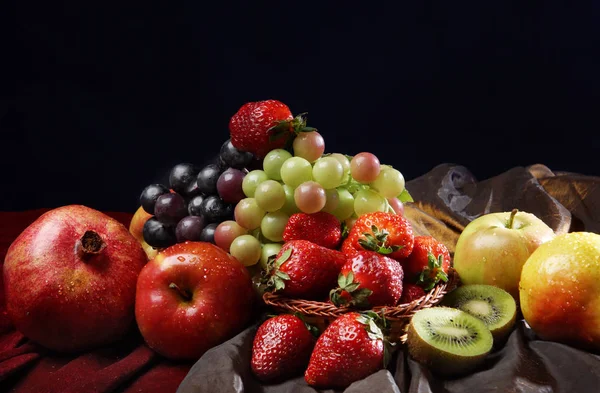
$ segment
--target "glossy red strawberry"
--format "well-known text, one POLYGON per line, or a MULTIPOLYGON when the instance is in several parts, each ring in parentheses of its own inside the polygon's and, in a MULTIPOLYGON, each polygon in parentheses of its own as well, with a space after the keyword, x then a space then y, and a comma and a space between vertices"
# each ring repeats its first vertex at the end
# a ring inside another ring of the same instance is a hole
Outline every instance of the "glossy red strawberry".
POLYGON ((331 291, 330 296, 333 303, 337 305, 349 305, 361 308, 380 306, 393 306, 397 304, 402 294, 403 288, 403 270, 398 261, 381 254, 371 251, 358 251, 350 258, 342 268, 338 280, 338 288, 331 291), (346 293, 350 295, 351 300, 349 302, 346 293))
POLYGON ((451 262, 450 254, 448 248, 438 240, 431 236, 416 236, 414 242, 414 247, 412 252, 408 257, 401 261, 407 282, 418 283, 423 286, 426 291, 430 290, 440 281, 448 281, 447 275, 451 262))
POLYGON ((282 314, 268 319, 260 325, 256 333, 253 343, 251 361, 251 368, 255 376, 262 381, 267 382, 284 379, 298 374, 305 370, 316 342, 316 337, 318 333, 314 327, 306 324, 297 316, 289 314, 282 314))
POLYGON ((318 212, 313 214, 299 213, 294 214, 290 217, 283 233, 283 240, 286 242, 293 240, 307 240, 327 248, 335 249, 339 246, 341 239, 341 222, 333 215, 326 212, 318 212))
POLYGON ((352 383, 368 376, 385 367, 387 362, 387 353, 383 334, 375 319, 369 315, 351 312, 338 317, 329 325, 318 339, 311 356, 305 375, 306 382, 312 387, 324 389, 328 388, 337 389, 344 389, 352 383))
POLYGON ((403 290, 402 295, 400 299, 399 304, 403 304, 410 303, 413 301, 425 296, 426 293, 422 287, 416 284, 408 283, 403 284, 403 290))
POLYGON ((388 256, 394 259, 399 260, 407 257, 412 251, 414 243, 414 236, 411 224, 407 219, 400 215, 384 212, 374 212, 361 215, 356 221, 342 245, 342 252, 349 256, 356 252, 365 250, 374 251, 388 256))
POLYGON ((274 291, 282 295, 295 298, 310 299, 321 299, 325 297, 331 288, 335 287, 338 274, 346 261, 345 255, 339 251, 326 248, 306 240, 294 240, 284 244, 277 256, 268 262, 266 286, 266 291, 274 291))
POLYGON ((306 126, 306 119, 301 115, 294 117, 286 104, 276 100, 265 100, 256 102, 250 102, 243 105, 230 119, 229 128, 232 145, 239 150, 252 153, 258 158, 262 158, 271 150, 284 147, 298 132, 314 131, 316 129, 306 126))

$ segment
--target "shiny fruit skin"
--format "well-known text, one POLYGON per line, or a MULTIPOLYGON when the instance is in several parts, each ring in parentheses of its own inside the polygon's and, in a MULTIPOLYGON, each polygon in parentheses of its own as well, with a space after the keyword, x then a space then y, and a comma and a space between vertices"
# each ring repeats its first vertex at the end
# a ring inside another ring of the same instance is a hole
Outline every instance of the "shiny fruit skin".
POLYGON ((259 326, 253 341, 251 364, 252 371, 257 378, 264 382, 278 380, 293 376, 307 367, 316 339, 299 317, 289 314, 282 314, 268 319, 259 326))
POLYGON ((323 209, 326 203, 326 193, 320 184, 313 181, 308 181, 299 185, 294 191, 294 201, 299 210, 308 214, 319 212, 323 209))
POLYGON ((270 275, 275 276, 277 270, 288 275, 288 279, 284 281, 285 286, 282 290, 275 291, 279 294, 293 298, 312 299, 321 299, 325 297, 330 289, 334 288, 336 284, 338 274, 346 261, 345 255, 338 251, 325 248, 305 240, 294 240, 285 243, 277 255, 277 259, 281 258, 291 249, 291 253, 278 269, 270 271, 270 275))
POLYGON ((148 345, 157 352, 170 359, 183 360, 196 360, 207 350, 230 338, 245 328, 252 314, 252 304, 254 296, 250 275, 244 266, 220 248, 207 242, 187 242, 177 244, 164 250, 145 266, 139 276, 135 306, 135 315, 141 333, 148 345), (190 298, 180 295, 187 294, 190 298))
POLYGON ((243 169, 247 167, 252 161, 254 157, 251 153, 241 151, 235 148, 232 143, 230 139, 229 139, 222 144, 220 151, 220 158, 227 166, 238 169, 243 169))
MULTIPOLYGON (((400 261, 404 270, 406 280, 415 283, 419 280, 419 277, 424 270, 428 268, 429 254, 431 253, 436 260, 442 255, 442 265, 439 269, 447 275, 451 264, 451 258, 448 248, 438 240, 431 236, 415 236, 413 249, 410 255, 406 258, 400 261)), ((429 271, 429 276, 425 279, 436 279, 436 271, 429 271)))
POLYGON ((317 388, 335 388, 344 389, 352 383, 367 377, 384 367, 384 344, 383 337, 377 338, 370 337, 366 325, 360 322, 360 314, 351 311, 335 319, 326 329, 318 339, 310 359, 305 375, 305 381, 311 386, 317 388))
POLYGON ((151 184, 144 188, 140 196, 140 203, 142 207, 146 212, 150 214, 154 214, 154 209, 157 198, 162 195, 170 192, 169 188, 161 184, 151 184))
POLYGON ((524 318, 537 335, 543 339, 560 342, 585 349, 600 350, 600 235, 588 232, 575 232, 561 235, 539 246, 527 260, 523 267, 519 285, 520 305, 524 318))
POLYGON ((357 181, 361 183, 371 183, 376 179, 380 172, 380 163, 378 158, 371 153, 365 152, 361 152, 353 157, 350 162, 350 169, 352 177, 357 181))
POLYGON ((223 249, 228 252, 230 251, 230 246, 234 239, 247 233, 247 230, 232 220, 226 220, 217 225, 214 234, 214 240, 215 244, 223 249))
POLYGON ((324 247, 332 249, 337 249, 341 240, 341 224, 339 220, 331 214, 324 212, 318 212, 313 214, 299 213, 293 214, 289 219, 283 233, 283 241, 286 242, 293 240, 307 240, 324 247))
POLYGON ((157 254, 157 250, 144 241, 143 234, 143 230, 145 222, 153 216, 146 212, 141 205, 136 211, 133 216, 130 222, 129 227, 129 231, 141 244, 143 248, 147 255, 148 259, 152 259, 157 254))
MULTIPOLYGON (((281 102, 276 100, 265 100, 256 102, 249 102, 240 107, 236 113, 231 117, 229 124, 229 128, 232 145, 239 150, 252 153, 258 158, 262 158, 271 150, 285 146, 288 139, 284 136, 275 140, 271 140, 271 127, 277 125, 279 121, 286 120, 292 120, 293 116, 288 106, 281 102)), ((290 126, 290 135, 292 135, 292 130, 290 126)))
POLYGON ((514 216, 513 224, 508 227, 511 212, 490 213, 479 217, 469 223, 464 229, 458 238, 453 259, 453 265, 463 284, 485 284, 497 286, 509 292, 519 302, 519 292, 518 285, 524 263, 539 245, 555 237, 554 231, 541 220, 532 214, 518 211, 514 216))
POLYGON ((155 217, 152 217, 145 222, 143 230, 144 241, 152 247, 157 248, 165 248, 171 246, 177 242, 175 231, 175 227, 166 225, 162 223, 155 217))
POLYGON ((130 222, 129 227, 129 231, 133 237, 137 239, 140 243, 143 242, 143 227, 146 221, 152 217, 152 214, 147 213, 141 205, 135 212, 130 222))
POLYGON ((403 304, 410 303, 415 300, 419 299, 425 295, 424 289, 420 286, 415 284, 409 283, 404 283, 401 297, 398 304, 403 304))
POLYGON ((367 297, 368 307, 383 306, 394 306, 398 303, 403 291, 403 283, 404 273, 402 268, 398 261, 372 251, 359 251, 347 260, 346 264, 342 268, 340 274, 346 276, 351 272, 354 278, 352 282, 359 283, 359 289, 366 288, 373 292, 367 297))
POLYGON ((364 251, 365 249, 359 242, 365 239, 365 233, 373 234, 372 226, 375 225, 379 231, 385 230, 389 233, 385 242, 384 247, 396 246, 401 247, 396 251, 391 252, 388 256, 397 260, 401 260, 407 257, 412 252, 414 245, 414 236, 412 226, 408 220, 402 216, 393 213, 379 212, 375 212, 362 215, 355 221, 347 237, 342 244, 342 250, 347 256, 351 256, 355 251, 364 251))
POLYGON ((174 166, 171 170, 169 177, 169 183, 172 189, 177 193, 183 196, 191 196, 190 193, 197 192, 196 187, 196 180, 199 170, 196 166, 190 163, 181 163, 174 166))
POLYGON ((61 352, 76 352, 106 345, 122 338, 133 325, 136 284, 139 273, 147 261, 147 257, 138 240, 133 237, 124 225, 100 212, 82 205, 69 205, 54 209, 44 214, 26 228, 13 242, 8 250, 3 267, 7 312, 15 327, 26 336, 45 347, 61 352), (89 254, 83 258, 76 251, 76 244, 87 231, 92 231, 98 234, 106 246, 97 254, 89 254))

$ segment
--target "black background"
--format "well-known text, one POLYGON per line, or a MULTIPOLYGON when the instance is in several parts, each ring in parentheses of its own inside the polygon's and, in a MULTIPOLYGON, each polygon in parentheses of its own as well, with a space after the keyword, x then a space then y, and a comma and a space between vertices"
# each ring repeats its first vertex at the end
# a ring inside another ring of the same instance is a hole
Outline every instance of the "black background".
POLYGON ((481 180, 516 166, 544 163, 552 169, 600 175, 599 96, 600 89, 599 6, 584 2, 441 2, 435 5, 427 2, 352 2, 210 3, 195 1, 110 5, 105 2, 21 2, 3 16, 8 19, 3 59, 0 135, 2 178, 0 210, 17 210, 81 203, 97 209, 135 211, 140 191, 149 183, 163 181, 171 165, 186 161, 203 164, 215 155, 228 134, 228 120, 244 102, 274 98, 285 102, 294 113, 309 112, 309 122, 325 136, 326 150, 354 154, 364 150, 377 154, 382 162, 394 165, 410 180, 445 162, 465 165, 481 180))

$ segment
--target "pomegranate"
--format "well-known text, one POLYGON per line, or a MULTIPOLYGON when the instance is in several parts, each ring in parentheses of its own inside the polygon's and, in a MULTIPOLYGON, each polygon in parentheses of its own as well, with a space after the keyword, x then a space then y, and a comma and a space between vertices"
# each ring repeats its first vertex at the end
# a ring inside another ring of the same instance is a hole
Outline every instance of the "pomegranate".
POLYGON ((3 268, 7 312, 15 327, 27 337, 45 347, 60 352, 77 352, 108 344, 122 338, 133 325, 136 285, 138 276, 147 261, 147 256, 139 243, 123 224, 99 211, 80 205, 68 205, 46 212, 30 225, 16 238, 8 249, 3 268))

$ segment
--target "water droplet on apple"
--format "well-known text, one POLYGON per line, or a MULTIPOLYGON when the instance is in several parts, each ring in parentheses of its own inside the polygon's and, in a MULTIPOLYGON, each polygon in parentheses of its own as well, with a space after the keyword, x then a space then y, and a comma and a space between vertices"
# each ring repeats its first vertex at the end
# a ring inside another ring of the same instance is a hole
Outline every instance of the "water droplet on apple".
POLYGON ((185 257, 181 256, 178 256, 177 259, 181 262, 185 262, 186 258, 185 260, 185 257))

